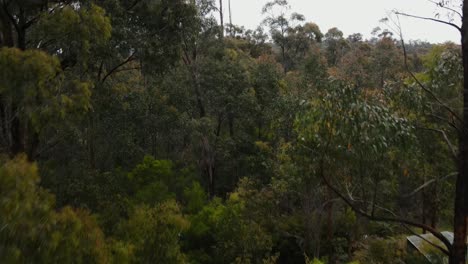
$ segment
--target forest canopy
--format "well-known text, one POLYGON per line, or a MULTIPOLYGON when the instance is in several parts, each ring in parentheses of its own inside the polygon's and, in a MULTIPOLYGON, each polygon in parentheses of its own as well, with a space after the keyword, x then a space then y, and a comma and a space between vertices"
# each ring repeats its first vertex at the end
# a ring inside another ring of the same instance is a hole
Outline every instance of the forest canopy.
MULTIPOLYGON (((468 193, 464 165, 468 153, 466 84, 468 57, 463 45, 449 42, 441 44, 403 40, 395 17, 382 21, 367 40, 360 32, 346 36, 339 28, 324 29, 291 10, 286 0, 269 1, 261 11, 265 20, 255 30, 228 23, 228 12, 214 0, 23 0, 0 0, 0 263, 272 263, 426 263, 425 256, 406 246, 406 236, 430 233, 440 242, 431 244, 430 252, 439 263, 461 264, 458 257, 466 255, 466 226, 468 207, 461 197, 468 193), (439 233, 446 230, 456 233, 453 245, 439 233)), ((434 7, 462 16, 455 1, 434 1, 434 7)), ((394 16, 409 15, 396 12, 394 16)))

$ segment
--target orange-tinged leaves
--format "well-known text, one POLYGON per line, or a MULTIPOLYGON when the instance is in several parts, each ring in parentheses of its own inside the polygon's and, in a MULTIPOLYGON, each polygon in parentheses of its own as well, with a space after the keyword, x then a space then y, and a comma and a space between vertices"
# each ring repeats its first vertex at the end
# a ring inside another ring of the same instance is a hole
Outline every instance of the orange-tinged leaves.
POLYGON ((408 175, 410 174, 408 169, 406 167, 403 171, 403 175, 406 177, 410 176, 408 175))

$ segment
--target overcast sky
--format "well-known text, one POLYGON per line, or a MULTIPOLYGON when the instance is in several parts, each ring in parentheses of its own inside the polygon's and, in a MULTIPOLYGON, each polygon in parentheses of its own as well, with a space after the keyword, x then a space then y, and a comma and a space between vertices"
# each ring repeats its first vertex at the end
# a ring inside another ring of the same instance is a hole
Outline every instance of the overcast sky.
MULTIPOLYGON (((441 10, 427 0, 289 0, 292 12, 297 12, 305 15, 307 21, 316 22, 324 34, 329 28, 336 27, 343 31, 346 36, 353 33, 361 33, 367 38, 371 36, 371 30, 379 25, 382 29, 386 26, 379 23, 380 19, 386 16, 387 13, 395 9, 399 11, 421 16, 433 17, 441 10)), ((432 22, 415 19, 402 18, 401 23, 405 39, 422 40, 438 43, 449 41, 459 42, 460 37, 456 29, 447 26, 432 22)), ((259 25, 263 18, 261 12, 262 6, 269 0, 231 0, 232 14, 233 24, 242 25, 250 29, 254 29, 259 25)), ((228 0, 224 0, 226 22, 228 19, 227 4, 228 0)))

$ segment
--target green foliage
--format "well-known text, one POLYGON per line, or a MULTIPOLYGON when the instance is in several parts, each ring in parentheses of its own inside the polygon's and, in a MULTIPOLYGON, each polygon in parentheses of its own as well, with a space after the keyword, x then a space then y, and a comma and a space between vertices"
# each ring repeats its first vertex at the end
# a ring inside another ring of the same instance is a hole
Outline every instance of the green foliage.
POLYGON ((1 240, 0 251, 4 259, 9 262, 18 262, 30 259, 39 258, 44 254, 41 252, 37 252, 38 245, 42 243, 41 239, 47 234, 47 225, 53 221, 51 214, 53 207, 53 196, 37 186, 39 179, 36 166, 29 164, 23 156, 16 160, 7 162, 0 167, 1 196, 0 211, 2 216, 0 219, 2 228, 0 232, 1 240), (44 218, 44 225, 39 221, 44 218))
POLYGON ((129 187, 131 194, 131 199, 135 205, 143 203, 148 205, 152 205, 171 199, 185 195, 193 195, 189 198, 196 198, 198 195, 198 200, 187 200, 187 202, 193 203, 192 206, 200 206, 204 199, 203 197, 204 193, 200 186, 193 182, 194 179, 191 174, 190 170, 185 169, 181 170, 177 170, 172 162, 168 160, 158 160, 151 156, 145 156, 141 164, 139 164, 127 175, 129 187), (186 189, 191 181, 194 185, 193 189, 188 191, 186 189))
POLYGON ((48 122, 57 121, 63 119, 67 113, 74 113, 78 111, 85 111, 90 108, 89 101, 91 93, 90 90, 91 86, 89 83, 76 81, 70 82, 64 80, 58 59, 44 52, 36 50, 31 50, 23 51, 12 48, 2 48, 0 51, 0 68, 2 68, 0 75, 1 82, 0 87, 0 92, 4 98, 3 104, 7 107, 12 107, 14 112, 11 115, 19 115, 22 120, 27 123, 30 122, 34 131, 39 131, 46 126, 48 122))
POLYGON ((174 200, 170 200, 151 207, 144 205, 136 207, 130 214, 129 219, 121 224, 117 235, 123 240, 127 242, 133 250, 133 263, 185 263, 185 255, 180 251, 179 240, 182 232, 188 228, 190 224, 183 216, 180 211, 179 205, 174 200))
POLYGON ((74 210, 69 207, 65 207, 58 212, 55 211, 53 195, 37 186, 39 179, 36 165, 28 163, 24 157, 19 157, 3 164, 0 170, 1 193, 0 198, 0 211, 2 215, 0 224, 2 227, 0 231, 0 252, 5 262, 12 263, 21 263, 33 261, 37 263, 63 262, 88 263, 108 263, 109 255, 104 236, 94 218, 87 212, 83 210, 74 210))
POLYGON ((71 6, 65 6, 62 8, 57 8, 41 17, 33 36, 41 41, 39 45, 43 45, 50 53, 58 56, 71 63, 77 63, 83 67, 87 67, 86 63, 92 58, 90 56, 105 45, 111 36, 112 28, 109 17, 106 16, 104 9, 94 4, 84 5, 78 9, 71 6))
POLYGON ((52 249, 44 259, 45 263, 49 262, 72 263, 70 262, 81 263, 109 263, 109 254, 104 235, 93 217, 87 212, 83 210, 74 210, 69 207, 64 207, 55 217, 54 222, 54 226, 49 230, 51 239, 48 246, 52 249))
POLYGON ((192 185, 185 188, 183 193, 184 199, 187 203, 185 207, 188 213, 195 213, 201 210, 203 207, 207 202, 207 196, 205 192, 201 186, 198 182, 193 182, 192 185))
POLYGON ((406 253, 406 244, 404 238, 399 239, 397 238, 393 238, 385 240, 378 238, 369 238, 365 243, 364 248, 356 252, 355 259, 358 263, 373 263, 377 264, 394 263, 398 263, 400 262, 405 263, 406 253))
POLYGON ((305 132, 299 136, 303 142, 310 142, 319 148, 327 147, 329 151, 336 151, 369 157, 376 155, 381 155, 395 146, 404 146, 407 140, 411 140, 412 136, 412 126, 403 118, 399 117, 391 112, 385 105, 376 100, 367 99, 357 90, 350 87, 333 84, 320 100, 312 100, 311 105, 312 111, 307 114, 298 121, 298 128, 305 132), (331 143, 330 148, 326 145, 331 143))
POLYGON ((244 186, 239 188, 237 192, 231 194, 228 200, 224 203, 217 199, 212 201, 196 214, 191 216, 191 225, 190 229, 187 233, 187 239, 186 246, 189 250, 191 258, 197 263, 217 263, 221 262, 232 263, 275 263, 275 256, 272 251, 273 243, 273 238, 270 234, 265 223, 266 219, 261 219, 264 215, 258 215, 250 210, 257 207, 250 203, 259 202, 245 192, 248 190, 244 186))
POLYGON ((172 162, 165 160, 156 160, 150 156, 146 156, 141 164, 137 165, 135 169, 128 174, 129 181, 132 187, 135 196, 133 196, 137 203, 154 204, 174 197, 170 191, 169 188, 174 181, 174 174, 172 170, 172 162))
MULTIPOLYGON (((446 142, 458 140, 458 132, 448 126, 458 125, 456 117, 430 95, 424 92, 404 68, 400 45, 387 30, 377 30, 374 39, 366 40, 359 33, 346 37, 335 27, 323 34, 318 25, 293 12, 285 0, 268 1, 263 10, 267 32, 226 24, 227 33, 222 37, 216 18, 218 11, 216 0, 145 0, 37 1, 12 1, 0 9, 0 150, 2 164, 0 170, 0 254, 6 263, 270 263, 397 263, 418 263, 421 257, 406 251, 402 242, 407 230, 393 224, 368 222, 341 200, 344 196, 357 209, 375 216, 420 219, 433 226, 448 224, 452 218, 455 163, 451 157, 453 149, 446 142), (21 156, 7 160, 24 151, 32 164, 21 156), (1 19, 8 13, 13 19, 1 19), (39 184, 38 170, 43 178, 39 184)), ((407 46, 408 62, 419 80, 456 113, 460 113, 463 76, 459 47, 454 44, 434 45, 411 41, 407 46)))

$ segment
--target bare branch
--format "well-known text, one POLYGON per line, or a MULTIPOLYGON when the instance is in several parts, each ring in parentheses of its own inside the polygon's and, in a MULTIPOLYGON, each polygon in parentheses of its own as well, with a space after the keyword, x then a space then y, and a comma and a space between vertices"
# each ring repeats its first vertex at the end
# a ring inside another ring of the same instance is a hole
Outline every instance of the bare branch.
POLYGON ((101 81, 103 84, 107 78, 114 73, 121 67, 126 64, 135 59, 134 55, 135 55, 136 52, 133 52, 129 57, 119 64, 117 65, 113 68, 105 75, 101 81))
POLYGON ((360 209, 351 201, 346 198, 336 187, 331 184, 323 172, 323 164, 321 164, 321 168, 322 172, 321 175, 323 180, 327 186, 329 188, 347 204, 354 211, 360 215, 373 221, 381 222, 396 223, 407 225, 424 229, 430 232, 446 246, 450 250, 443 249, 445 248, 438 247, 441 251, 450 256, 450 253, 452 246, 450 241, 438 231, 434 228, 428 225, 412 221, 407 219, 396 217, 382 217, 368 214, 360 209))
POLYGON ((462 122, 462 120, 455 112, 455 111, 448 106, 439 99, 434 93, 434 92, 427 88, 415 75, 411 70, 408 63, 408 59, 406 47, 402 31, 401 32, 401 27, 398 15, 403 13, 395 12, 397 16, 398 20, 398 24, 396 25, 398 28, 399 34, 404 55, 404 63, 406 70, 410 75, 411 77, 421 89, 427 93, 438 103, 447 111, 453 116, 461 122, 462 122))
POLYGON ((460 130, 453 121, 453 120, 454 119, 450 120, 447 119, 432 113, 428 114, 428 115, 437 119, 441 121, 446 123, 453 128, 458 132, 460 132, 460 130))
POLYGON ((438 181, 442 181, 450 177, 452 177, 458 175, 458 172, 454 172, 440 178, 436 178, 428 181, 422 185, 415 189, 415 190, 408 194, 406 194, 401 197, 406 198, 407 198, 414 195, 420 191, 433 183, 438 181))
POLYGON ((447 144, 450 149, 454 159, 456 160, 458 159, 457 152, 455 149, 455 148, 451 142, 450 141, 445 131, 438 129, 429 128, 423 127, 416 127, 419 129, 431 131, 440 133, 444 138, 447 144))
MULTIPOLYGON (((426 242, 432 246, 438 249, 445 254, 446 254, 450 253, 444 248, 425 238, 411 229, 408 225, 404 224, 401 224, 402 226, 412 234, 418 237, 426 242)), ((388 209, 378 205, 374 202, 372 203, 373 211, 372 216, 374 216, 374 212, 375 208, 377 208, 386 212, 387 212, 395 217, 397 217, 396 213, 388 209)), ((367 202, 360 200, 356 200, 351 197, 350 196, 351 201, 358 202, 366 203, 369 204, 369 202, 367 202)))
POLYGON ((126 11, 130 11, 137 5, 142 1, 140 0, 135 0, 130 6, 126 8, 126 11))
POLYGON ((458 11, 454 9, 444 5, 439 2, 437 2, 433 0, 426 0, 436 5, 441 8, 445 9, 456 14, 461 18, 463 18, 462 14, 458 11))
POLYGON ((455 28, 460 32, 462 31, 461 27, 453 23, 438 19, 426 17, 419 16, 407 14, 408 13, 404 13, 397 11, 395 11, 396 16, 397 15, 400 15, 408 17, 420 19, 425 20, 433 21, 439 23, 445 24, 455 28))

